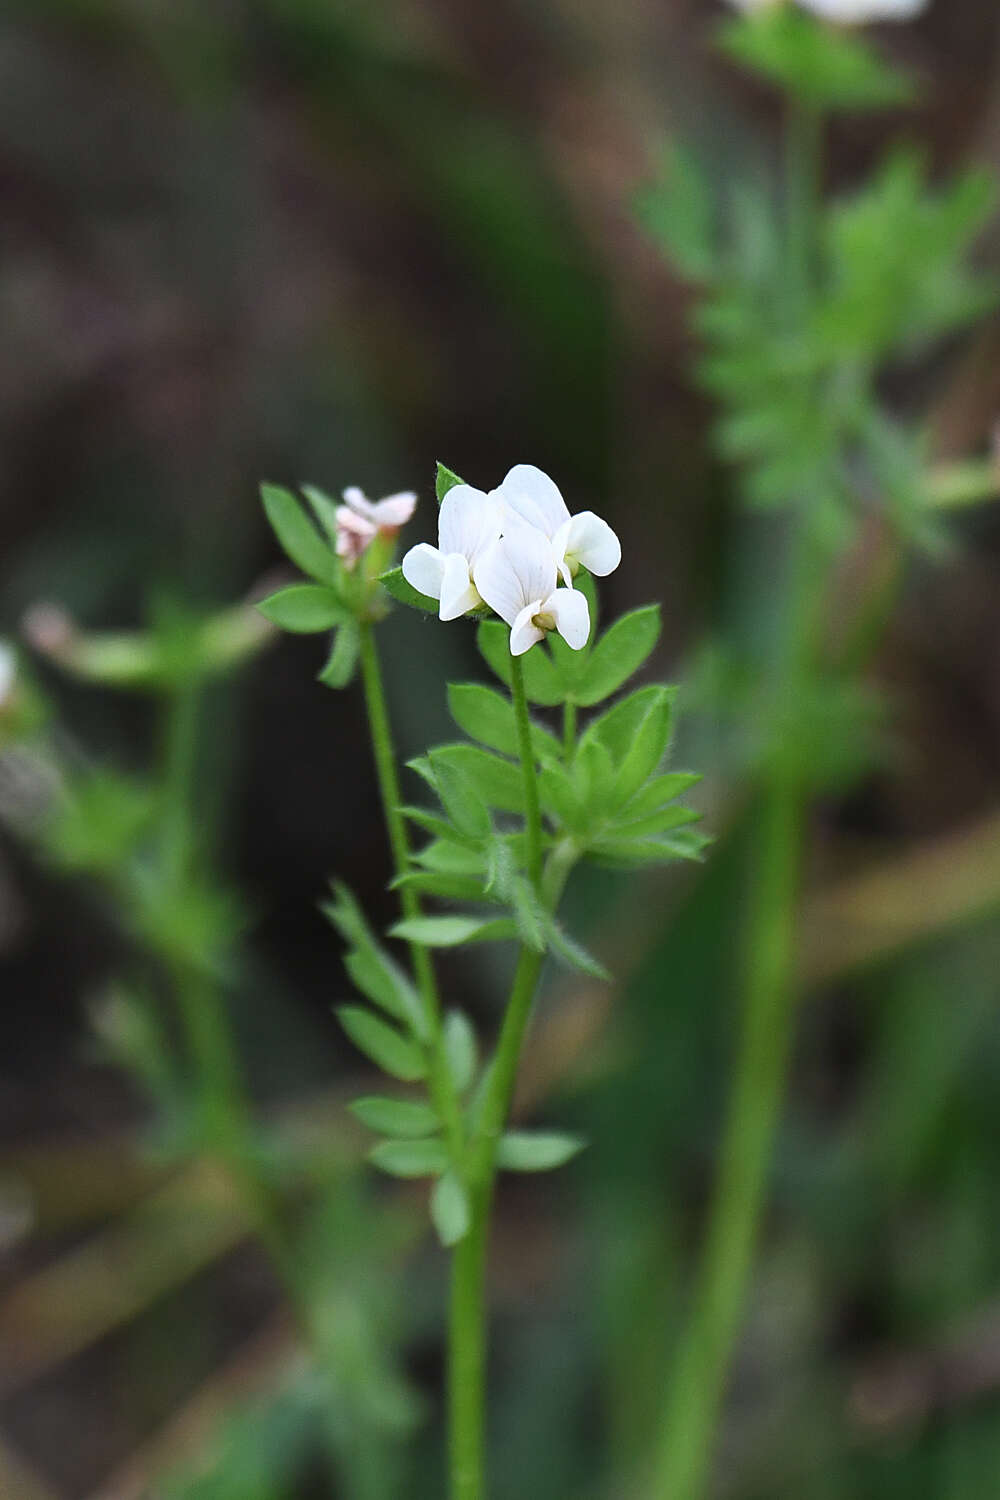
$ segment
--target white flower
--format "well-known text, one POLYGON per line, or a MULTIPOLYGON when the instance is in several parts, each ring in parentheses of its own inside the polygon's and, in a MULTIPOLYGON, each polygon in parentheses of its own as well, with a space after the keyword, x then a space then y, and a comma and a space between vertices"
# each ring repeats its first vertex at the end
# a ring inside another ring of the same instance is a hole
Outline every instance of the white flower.
POLYGON ((522 464, 513 467, 492 495, 502 503, 508 521, 523 523, 542 532, 552 543, 556 565, 568 585, 581 565, 597 576, 606 576, 617 568, 621 560, 621 548, 618 538, 608 524, 590 510, 572 516, 557 486, 546 474, 535 466, 522 464))
POLYGON ((337 508, 336 516, 337 526, 336 551, 349 569, 354 567, 358 559, 378 534, 392 535, 411 518, 417 502, 414 492, 400 492, 376 502, 369 501, 360 488, 353 486, 343 490, 344 505, 337 508))
POLYGON ((513 656, 520 656, 550 631, 556 630, 573 650, 581 650, 586 643, 590 632, 589 608, 585 595, 571 587, 557 588, 558 574, 551 544, 539 529, 519 524, 487 549, 477 561, 474 569, 475 585, 483 599, 511 626, 510 651, 513 656))
MULTIPOLYGON (((797 0, 801 7, 837 24, 855 25, 886 20, 907 20, 913 18, 926 8, 929 0, 797 0)), ((738 9, 751 12, 764 10, 780 2, 780 0, 730 0, 738 9)))
POLYGON ((798 0, 802 6, 816 14, 839 24, 861 24, 886 20, 896 20, 903 21, 914 17, 927 7, 928 0, 798 0))
POLYGON ((442 621, 454 619, 481 604, 482 600, 473 579, 473 570, 478 558, 501 535, 501 508, 489 495, 468 485, 456 485, 446 493, 439 510, 439 547, 421 543, 408 551, 402 561, 403 576, 417 591, 440 601, 439 616, 442 621))

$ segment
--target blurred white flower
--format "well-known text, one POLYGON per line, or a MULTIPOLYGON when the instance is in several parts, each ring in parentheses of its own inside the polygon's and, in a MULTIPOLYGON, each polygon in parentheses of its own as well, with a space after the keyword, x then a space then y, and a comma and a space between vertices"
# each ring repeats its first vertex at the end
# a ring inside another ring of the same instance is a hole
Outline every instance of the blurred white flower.
POLYGON ((559 588, 556 564, 550 541, 540 529, 525 525, 517 525, 489 547, 477 560, 474 570, 475 586, 485 602, 511 626, 510 651, 513 656, 520 656, 550 631, 556 630, 573 650, 581 650, 586 643, 590 632, 589 608, 585 595, 571 587, 559 588))
MULTIPOLYGON (((796 0, 801 7, 837 24, 855 25, 888 20, 904 21, 913 18, 925 9, 930 0, 796 0)), ((729 0, 739 9, 745 11, 757 11, 769 8, 782 0, 729 0)))
POLYGON ((360 488, 352 486, 343 491, 344 505, 338 507, 336 514, 337 528, 336 551, 349 569, 353 568, 358 559, 378 534, 392 535, 411 518, 417 502, 414 492, 401 492, 375 502, 369 501, 360 488))
POLYGON ((446 493, 439 510, 439 547, 421 543, 409 550, 402 560, 403 576, 411 586, 427 596, 440 600, 439 617, 443 620, 451 620, 480 605, 482 600, 473 579, 473 571, 478 559, 488 547, 500 538, 502 514, 500 505, 490 496, 468 485, 456 485, 446 493))
POLYGON ((581 565, 597 576, 605 576, 617 568, 621 560, 621 548, 617 536, 606 522, 589 510, 572 516, 557 486, 546 474, 533 465, 515 465, 491 496, 501 502, 508 521, 525 524, 543 533, 551 542, 557 567, 568 584, 581 565))

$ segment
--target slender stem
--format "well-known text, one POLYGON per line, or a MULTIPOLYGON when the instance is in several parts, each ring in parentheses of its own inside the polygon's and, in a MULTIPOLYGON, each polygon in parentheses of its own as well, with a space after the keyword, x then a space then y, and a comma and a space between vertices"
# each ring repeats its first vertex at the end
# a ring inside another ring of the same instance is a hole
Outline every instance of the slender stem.
POLYGON ((577 720, 577 711, 575 703, 568 701, 564 704, 563 719, 563 751, 565 760, 569 762, 572 758, 575 748, 577 720))
MULTIPOLYGON (((405 819, 400 810, 401 799, 386 698, 373 627, 365 620, 360 626, 360 661, 373 750, 383 809, 396 875, 404 875, 410 869, 410 851, 405 819)), ((409 947, 414 974, 432 1032, 428 1053, 430 1093, 444 1126, 454 1155, 462 1150, 463 1131, 460 1110, 447 1065, 441 1025, 441 1005, 431 957, 426 945, 410 941, 409 947)), ((419 916, 421 911, 420 896, 410 885, 400 887, 400 903, 405 917, 419 916)))
MULTIPOLYGON (((796 748, 795 717, 814 670, 827 567, 816 519, 818 495, 798 504, 780 651, 776 662, 775 749, 765 775, 747 879, 749 902, 744 930, 742 1020, 733 1086, 721 1146, 721 1159, 689 1321, 676 1356, 655 1458, 652 1494, 659 1500, 700 1500, 708 1481, 713 1439, 732 1356, 739 1333, 765 1194, 768 1166, 782 1102, 793 1027, 795 921, 806 806, 806 777, 796 748), (781 735, 778 723, 787 713, 792 733, 781 735)), ((789 315, 794 322, 806 315, 812 293, 815 213, 820 173, 820 119, 815 112, 792 104, 788 132, 787 234, 789 315)))
POLYGON ((542 871, 542 830, 535 761, 531 739, 531 727, 520 657, 511 657, 512 675, 511 682, 512 700, 517 730, 519 750, 524 780, 526 817, 525 828, 527 843, 527 871, 536 891, 540 886, 542 871))

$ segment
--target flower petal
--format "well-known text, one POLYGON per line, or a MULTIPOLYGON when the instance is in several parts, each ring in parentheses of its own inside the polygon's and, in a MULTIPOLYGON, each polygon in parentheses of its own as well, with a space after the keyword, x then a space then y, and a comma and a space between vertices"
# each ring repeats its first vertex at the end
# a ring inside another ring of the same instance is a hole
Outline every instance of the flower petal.
POLYGON ((444 556, 442 578, 440 588, 440 601, 439 618, 443 621, 457 618, 480 603, 480 596, 473 584, 470 575, 470 563, 462 553, 450 553, 444 556))
POLYGON ((426 543, 420 543, 408 551, 402 559, 401 568, 404 577, 411 586, 428 597, 440 599, 444 569, 444 558, 439 550, 426 543))
POLYGON ((519 526, 489 548, 476 563, 473 572, 474 580, 481 597, 511 626, 527 603, 545 598, 555 587, 557 575, 551 544, 542 533, 528 526, 519 526))
POLYGON ((533 624, 533 618, 542 607, 540 600, 535 600, 524 607, 518 614, 512 625, 510 637, 510 652, 512 656, 520 656, 536 643, 544 638, 545 631, 533 624))
POLYGON ((551 538, 569 516, 569 511, 558 488, 549 476, 533 465, 520 464, 511 468, 499 488, 491 493, 516 515, 551 538))
POLYGON ((500 507, 483 492, 468 485, 458 485, 449 490, 442 501, 439 513, 439 545, 443 553, 461 553, 471 562, 490 544, 500 537, 500 507))
POLYGON ((362 490, 356 486, 350 486, 342 491, 342 497, 348 507, 358 515, 375 524, 375 507, 367 498, 362 490))
POLYGON ((596 576, 607 576, 619 566, 621 559, 621 547, 619 539, 608 523, 591 511, 585 511, 573 516, 570 523, 563 553, 570 565, 577 561, 596 576))
POLYGON ((336 552, 344 561, 350 570, 377 534, 377 529, 370 521, 347 506, 339 506, 336 511, 337 532, 336 541, 336 552))
POLYGON ((573 650, 580 650, 586 645, 590 632, 590 621, 588 601, 583 592, 570 588, 558 588, 541 604, 541 612, 552 615, 558 632, 573 650))
POLYGON ((400 492, 376 502, 371 508, 373 514, 371 518, 379 528, 397 528, 407 523, 411 517, 417 504, 417 495, 412 492, 400 492))

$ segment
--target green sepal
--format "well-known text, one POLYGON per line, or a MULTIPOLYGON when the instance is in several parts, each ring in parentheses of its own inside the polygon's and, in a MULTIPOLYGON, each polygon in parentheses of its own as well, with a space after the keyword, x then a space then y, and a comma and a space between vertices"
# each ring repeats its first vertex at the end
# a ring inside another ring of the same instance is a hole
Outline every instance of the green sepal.
POLYGON ((368 1154, 368 1159, 381 1170, 393 1176, 404 1178, 418 1178, 428 1176, 436 1176, 446 1170, 448 1163, 447 1149, 440 1136, 421 1139, 384 1141, 373 1147, 368 1154))
POLYGON ((379 575, 379 581, 388 593, 398 602, 426 613, 437 615, 439 611, 439 601, 421 593, 408 583, 403 575, 401 567, 396 566, 379 575))
POLYGON ((305 634, 322 632, 351 619, 351 615, 338 594, 328 587, 314 584, 301 584, 287 587, 258 602, 256 607, 270 621, 288 632, 305 634))
POLYGON ((448 491, 455 487, 464 485, 465 481, 438 460, 436 467, 435 489, 437 501, 440 505, 448 491))
POLYGON ((385 1022, 368 1010, 359 1006, 344 1006, 338 1008, 336 1013, 344 1029, 354 1044, 385 1072, 405 1082, 418 1082, 426 1076, 426 1061, 420 1048, 408 1040, 394 1027, 385 1022))
POLYGON ((336 557, 327 541, 321 537, 296 498, 287 489, 264 482, 259 488, 267 518, 286 555, 305 573, 324 585, 336 585, 338 578, 338 566, 336 557))
POLYGON ((349 1106, 350 1111, 369 1129, 380 1134, 396 1138, 414 1138, 431 1136, 440 1126, 435 1111, 425 1102, 402 1100, 380 1096, 366 1096, 353 1101, 349 1106))
POLYGON ((466 1188, 454 1169, 449 1169, 436 1182, 431 1195, 430 1208, 432 1222, 442 1245, 446 1248, 450 1248, 465 1238, 471 1226, 471 1209, 466 1188))
POLYGON ((333 689, 342 689, 349 685, 355 676, 360 652, 360 628, 356 620, 348 619, 336 629, 326 664, 318 675, 318 680, 333 689))
POLYGON ((586 1143, 581 1137, 559 1132, 510 1131, 503 1134, 498 1144, 496 1162, 499 1168, 510 1171, 531 1172, 552 1170, 565 1164, 585 1148, 586 1143))

